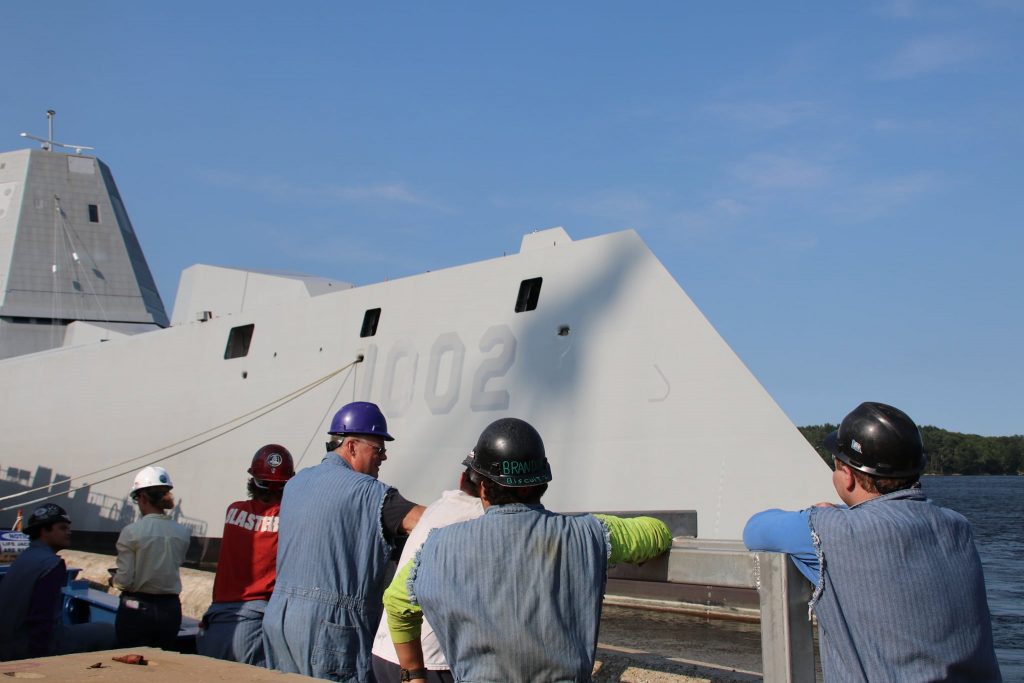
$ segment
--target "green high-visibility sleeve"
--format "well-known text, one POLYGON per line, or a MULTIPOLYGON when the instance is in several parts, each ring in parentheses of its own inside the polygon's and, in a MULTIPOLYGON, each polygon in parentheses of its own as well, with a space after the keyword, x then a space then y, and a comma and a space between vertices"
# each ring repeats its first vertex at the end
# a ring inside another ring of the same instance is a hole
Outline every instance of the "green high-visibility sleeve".
POLYGON ((422 609, 411 602, 408 589, 408 580, 411 568, 414 560, 409 560, 396 574, 383 596, 383 603, 387 616, 388 626, 393 642, 399 644, 413 641, 419 639, 423 620, 422 609))
POLYGON ((608 561, 609 565, 621 562, 640 563, 656 557, 670 548, 672 544, 672 536, 667 526, 661 521, 652 517, 622 518, 609 515, 598 514, 594 516, 601 521, 608 531, 611 548, 611 555, 608 561))

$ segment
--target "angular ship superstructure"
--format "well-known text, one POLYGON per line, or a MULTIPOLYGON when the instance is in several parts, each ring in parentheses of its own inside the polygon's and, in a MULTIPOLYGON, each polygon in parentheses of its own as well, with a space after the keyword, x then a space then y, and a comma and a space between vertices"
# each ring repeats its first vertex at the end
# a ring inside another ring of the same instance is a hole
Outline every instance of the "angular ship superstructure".
POLYGON ((130 332, 169 325, 167 315, 109 168, 95 157, 65 154, 47 150, 26 150, 0 154, 0 359, 62 345, 68 325, 73 321, 91 322, 130 332))
POLYGON ((554 476, 544 503, 554 511, 695 509, 701 538, 738 538, 748 515, 767 506, 797 506, 832 497, 827 478, 814 473, 819 457, 633 230, 573 242, 561 228, 527 234, 517 254, 359 288, 327 278, 194 266, 183 273, 170 326, 108 169, 97 158, 39 150, 0 154, 0 313, 0 388, 0 527, 11 524, 15 511, 50 495, 71 511, 78 545, 107 546, 134 512, 127 493, 134 470, 159 461, 174 477, 179 519, 204 541, 219 538, 226 504, 244 495, 247 462, 258 447, 270 441, 286 445, 303 467, 319 462, 333 411, 352 399, 379 402, 395 436, 380 476, 411 499, 427 503, 459 480, 459 464, 484 425, 501 416, 531 420, 544 437, 554 476), (81 245, 76 261, 53 264, 53 254, 81 245), (84 188, 77 174, 92 178, 99 194, 84 188), (45 350, 24 354, 30 342, 45 350))

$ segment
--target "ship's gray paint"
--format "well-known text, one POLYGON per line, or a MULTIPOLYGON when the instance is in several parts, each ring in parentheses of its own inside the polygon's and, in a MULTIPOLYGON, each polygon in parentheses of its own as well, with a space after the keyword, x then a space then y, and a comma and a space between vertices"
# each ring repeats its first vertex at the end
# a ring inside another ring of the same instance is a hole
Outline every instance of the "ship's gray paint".
POLYGON ((0 154, 0 359, 61 346, 68 322, 75 320, 167 326, 168 319, 145 258, 109 168, 95 157, 71 155, 45 150, 25 150, 0 154), (90 204, 96 207, 95 222, 90 215, 90 204))
POLYGON ((332 279, 284 272, 243 270, 235 268, 198 264, 185 269, 182 273, 173 311, 171 325, 177 325, 187 323, 213 316, 221 316, 239 313, 252 309, 351 288, 352 284, 332 279))

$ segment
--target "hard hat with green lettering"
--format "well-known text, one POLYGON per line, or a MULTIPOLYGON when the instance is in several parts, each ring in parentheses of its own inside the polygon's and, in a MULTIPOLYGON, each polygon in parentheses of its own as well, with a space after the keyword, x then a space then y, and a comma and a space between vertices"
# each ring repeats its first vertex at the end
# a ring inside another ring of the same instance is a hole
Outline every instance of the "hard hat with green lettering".
POLYGON ((541 436, 529 423, 517 418, 503 418, 493 422, 483 430, 475 447, 462 463, 479 474, 504 487, 523 487, 540 485, 552 481, 552 476, 541 436))

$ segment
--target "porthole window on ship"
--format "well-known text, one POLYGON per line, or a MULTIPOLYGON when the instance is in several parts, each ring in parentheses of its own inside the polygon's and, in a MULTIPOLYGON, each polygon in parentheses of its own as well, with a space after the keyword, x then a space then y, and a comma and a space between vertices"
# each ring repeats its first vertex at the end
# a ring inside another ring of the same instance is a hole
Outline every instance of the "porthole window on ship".
POLYGON ((534 310, 537 306, 542 283, 542 277, 527 279, 522 281, 520 286, 515 308, 516 313, 534 310))
POLYGON ((224 357, 226 359, 245 357, 248 353, 254 329, 254 324, 251 324, 237 327, 231 329, 225 350, 224 357))
POLYGON ((89 221, 93 223, 99 223, 99 214, 98 205, 94 204, 89 204, 88 207, 89 221))

